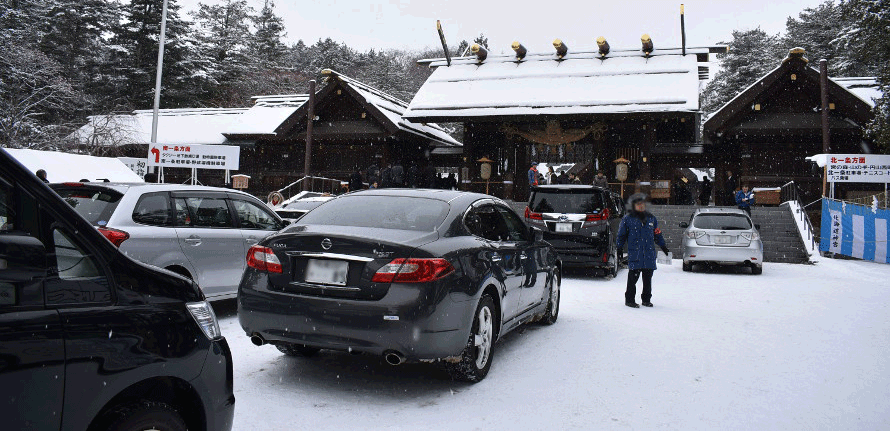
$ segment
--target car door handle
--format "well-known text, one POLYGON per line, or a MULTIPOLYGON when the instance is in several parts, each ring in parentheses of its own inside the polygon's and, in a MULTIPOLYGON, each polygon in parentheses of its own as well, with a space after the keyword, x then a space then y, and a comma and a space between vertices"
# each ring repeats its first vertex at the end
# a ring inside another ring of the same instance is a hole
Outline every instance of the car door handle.
POLYGON ((253 237, 247 237, 249 238, 245 238, 245 242, 252 245, 258 243, 259 240, 257 238, 253 237))
POLYGON ((192 235, 184 239, 184 241, 194 246, 197 246, 201 244, 201 238, 195 235, 192 235))

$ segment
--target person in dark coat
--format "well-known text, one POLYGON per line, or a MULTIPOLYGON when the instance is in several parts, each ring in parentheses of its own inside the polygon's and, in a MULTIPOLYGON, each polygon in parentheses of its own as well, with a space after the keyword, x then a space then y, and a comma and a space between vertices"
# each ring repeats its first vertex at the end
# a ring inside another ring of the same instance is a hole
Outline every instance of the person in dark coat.
POLYGON ((387 165, 384 169, 381 170, 379 185, 379 188, 388 188, 393 187, 393 180, 392 169, 391 165, 387 165))
POLYGON ((41 181, 45 183, 49 183, 48 179, 47 178, 47 172, 43 169, 38 169, 35 174, 41 181))
POLYGON ((739 186, 738 178, 734 175, 732 171, 728 170, 726 172, 726 179, 724 183, 724 205, 731 205, 735 204, 735 196, 739 186))
POLYGON ((378 183, 380 180, 380 171, 376 163, 369 166, 366 172, 366 176, 368 184, 378 183))
POLYGON ((751 205, 755 203, 755 198, 754 193, 750 191, 747 185, 743 185, 741 190, 736 193, 735 198, 736 203, 739 209, 741 209, 747 212, 750 217, 751 215, 751 205))
POLYGON ((606 178, 602 170, 598 170, 596 175, 593 181, 593 185, 599 187, 606 189, 610 188, 609 187, 607 176, 606 178))
POLYGON ((405 178, 404 177, 404 169, 402 165, 398 162, 392 166, 391 170, 392 180, 392 187, 404 187, 405 178))
POLYGON ((447 188, 451 190, 456 190, 457 186, 457 179, 455 173, 451 172, 453 173, 449 173, 447 180, 447 188))
POLYGON ((350 177, 348 184, 350 191, 357 191, 363 189, 363 185, 362 176, 360 170, 356 168, 356 170, 350 177))
POLYGON ((643 306, 652 307, 651 299, 652 293, 651 281, 656 265, 656 255, 655 244, 657 244, 666 255, 669 251, 655 216, 646 210, 646 195, 639 193, 630 197, 630 212, 621 220, 617 241, 617 245, 620 255, 626 243, 629 270, 625 298, 625 303, 628 307, 639 308, 639 304, 635 303, 636 291, 636 284, 642 274, 643 280, 643 288, 641 296, 643 306))
POLYGON ((709 178, 705 176, 702 182, 700 187, 699 200, 701 206, 709 206, 713 187, 713 185, 709 178))
POLYGON ((438 182, 438 176, 436 168, 432 165, 428 165, 424 168, 423 175, 424 187, 427 188, 434 189, 439 187, 438 182))
POLYGON ((412 161, 407 171, 407 186, 411 188, 416 188, 418 185, 418 176, 419 172, 415 162, 412 161))

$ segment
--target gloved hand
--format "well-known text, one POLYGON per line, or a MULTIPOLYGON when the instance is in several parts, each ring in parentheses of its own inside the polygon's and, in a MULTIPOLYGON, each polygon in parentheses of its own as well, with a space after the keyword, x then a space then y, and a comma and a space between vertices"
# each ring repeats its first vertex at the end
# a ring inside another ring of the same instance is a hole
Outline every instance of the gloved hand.
POLYGON ((664 246, 662 248, 661 246, 661 250, 665 253, 663 254, 667 255, 669 254, 669 249, 665 246, 664 246))

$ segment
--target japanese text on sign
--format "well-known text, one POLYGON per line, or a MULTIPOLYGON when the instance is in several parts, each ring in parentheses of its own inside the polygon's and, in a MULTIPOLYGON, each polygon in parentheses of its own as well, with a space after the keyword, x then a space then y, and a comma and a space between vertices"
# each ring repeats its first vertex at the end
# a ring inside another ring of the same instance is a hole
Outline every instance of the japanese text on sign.
POLYGON ((869 155, 832 155, 828 157, 827 170, 826 175, 829 182, 885 183, 890 183, 890 156, 886 155, 869 155))
POLYGON ((153 144, 149 146, 148 161, 148 166, 156 166, 205 169, 239 170, 240 148, 236 146, 210 145, 185 145, 153 144))

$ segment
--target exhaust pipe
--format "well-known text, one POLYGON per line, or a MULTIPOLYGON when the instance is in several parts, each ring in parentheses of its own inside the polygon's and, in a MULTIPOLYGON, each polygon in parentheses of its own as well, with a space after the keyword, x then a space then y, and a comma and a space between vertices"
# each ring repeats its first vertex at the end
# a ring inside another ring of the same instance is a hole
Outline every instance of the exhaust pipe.
POLYGON ((384 354, 385 361, 390 365, 395 366, 400 365, 405 362, 405 357, 400 353, 393 351, 391 351, 384 354))
POLYGON ((250 339, 253 344, 257 346, 261 346, 265 344, 266 342, 260 334, 256 333, 253 333, 255 334, 251 335, 250 339))

